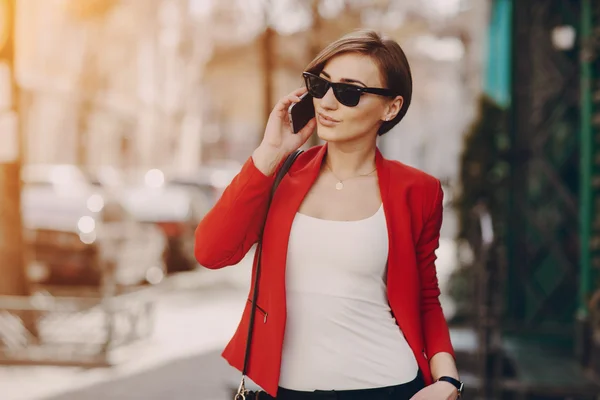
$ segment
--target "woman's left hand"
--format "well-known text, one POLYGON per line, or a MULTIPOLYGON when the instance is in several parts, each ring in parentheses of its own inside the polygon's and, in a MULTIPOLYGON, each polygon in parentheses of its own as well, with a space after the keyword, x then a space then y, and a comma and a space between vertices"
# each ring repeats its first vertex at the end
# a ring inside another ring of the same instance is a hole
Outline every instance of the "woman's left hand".
POLYGON ((426 387, 415 394, 410 400, 456 400, 458 397, 458 391, 456 387, 451 384, 447 382, 442 381, 438 381, 426 387))

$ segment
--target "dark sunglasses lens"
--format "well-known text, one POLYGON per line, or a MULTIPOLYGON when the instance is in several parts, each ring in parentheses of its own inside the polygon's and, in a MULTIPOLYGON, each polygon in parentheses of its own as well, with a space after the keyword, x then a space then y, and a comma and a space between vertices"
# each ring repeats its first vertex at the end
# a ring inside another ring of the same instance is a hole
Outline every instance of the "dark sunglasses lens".
POLYGON ((320 98, 324 97, 329 87, 329 82, 321 78, 314 76, 305 76, 305 81, 307 89, 311 96, 316 98, 320 98))
POLYGON ((336 97, 343 105, 350 107, 354 107, 359 103, 361 95, 361 91, 355 87, 351 85, 337 84, 339 85, 335 85, 334 90, 336 97))

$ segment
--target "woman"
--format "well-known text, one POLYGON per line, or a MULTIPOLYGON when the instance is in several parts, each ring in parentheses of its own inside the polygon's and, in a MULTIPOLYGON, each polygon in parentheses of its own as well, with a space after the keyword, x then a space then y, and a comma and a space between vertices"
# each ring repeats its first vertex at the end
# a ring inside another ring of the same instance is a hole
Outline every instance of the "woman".
MULTIPOLYGON (((214 269, 237 264, 257 241, 264 225, 261 280, 248 374, 250 378, 276 399, 413 399, 442 400, 458 398, 463 387, 458 379, 449 333, 438 298, 439 291, 434 262, 442 219, 442 190, 438 180, 416 169, 383 158, 376 145, 377 137, 386 133, 404 117, 411 101, 412 79, 408 62, 399 44, 367 30, 350 34, 329 45, 309 64, 304 74, 306 86, 281 99, 270 114, 263 140, 220 199, 197 227, 195 255, 201 265, 214 269), (307 141, 316 126, 317 134, 327 145, 315 147, 301 154, 279 186, 267 216, 267 202, 277 168, 285 158, 307 141), (312 95, 317 116, 297 134, 291 132, 286 110, 307 90, 312 95)), ((235 368, 242 369, 251 304, 250 295, 239 326, 223 355, 235 368)))

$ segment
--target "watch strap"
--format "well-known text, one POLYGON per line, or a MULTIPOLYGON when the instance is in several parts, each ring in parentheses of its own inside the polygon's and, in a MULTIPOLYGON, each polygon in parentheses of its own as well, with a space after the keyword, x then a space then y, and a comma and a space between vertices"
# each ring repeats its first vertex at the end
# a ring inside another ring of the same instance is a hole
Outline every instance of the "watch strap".
POLYGON ((451 384, 457 388, 460 397, 462 394, 464 386, 463 382, 460 381, 454 378, 447 376, 441 376, 437 381, 447 382, 451 384))

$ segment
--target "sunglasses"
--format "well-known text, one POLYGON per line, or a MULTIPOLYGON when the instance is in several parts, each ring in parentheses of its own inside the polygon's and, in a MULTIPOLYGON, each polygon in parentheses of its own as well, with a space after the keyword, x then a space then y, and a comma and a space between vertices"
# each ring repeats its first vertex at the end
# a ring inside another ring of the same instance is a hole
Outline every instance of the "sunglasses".
POLYGON ((364 87, 347 83, 337 83, 331 82, 321 77, 308 72, 304 72, 303 75, 306 87, 310 95, 316 98, 320 99, 324 97, 328 91, 330 87, 333 88, 334 95, 339 102, 344 105, 350 107, 354 107, 358 105, 361 97, 364 93, 368 93, 388 97, 395 97, 396 95, 389 89, 364 87))

